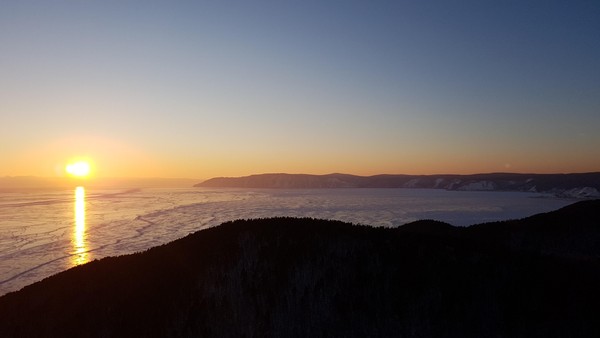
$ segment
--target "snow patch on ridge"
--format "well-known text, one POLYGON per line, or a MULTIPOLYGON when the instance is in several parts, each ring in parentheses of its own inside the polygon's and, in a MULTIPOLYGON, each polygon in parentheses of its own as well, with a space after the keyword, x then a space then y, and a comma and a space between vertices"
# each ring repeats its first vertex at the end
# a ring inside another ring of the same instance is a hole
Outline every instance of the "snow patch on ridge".
POLYGON ((562 194, 560 195, 563 195, 567 197, 580 198, 595 198, 600 197, 600 190, 599 192, 596 188, 590 187, 578 187, 580 188, 575 188, 567 190, 562 194))
POLYGON ((404 187, 409 188, 415 188, 417 187, 420 180, 421 179, 412 179, 410 180, 404 184, 404 187))
POLYGON ((494 190, 496 189, 496 185, 494 182, 490 181, 478 181, 474 182, 471 182, 462 186, 461 186, 456 190, 467 191, 489 191, 494 190))

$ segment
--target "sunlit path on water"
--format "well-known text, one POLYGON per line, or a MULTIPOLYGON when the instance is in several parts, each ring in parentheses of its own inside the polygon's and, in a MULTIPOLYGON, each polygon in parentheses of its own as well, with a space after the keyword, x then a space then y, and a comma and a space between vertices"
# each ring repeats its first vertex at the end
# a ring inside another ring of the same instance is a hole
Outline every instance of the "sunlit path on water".
POLYGON ((88 255, 86 247, 86 234, 85 211, 85 191, 84 187, 80 186, 75 189, 75 200, 74 211, 75 221, 72 240, 73 244, 74 254, 72 258, 73 265, 80 265, 86 263, 88 260, 88 255))

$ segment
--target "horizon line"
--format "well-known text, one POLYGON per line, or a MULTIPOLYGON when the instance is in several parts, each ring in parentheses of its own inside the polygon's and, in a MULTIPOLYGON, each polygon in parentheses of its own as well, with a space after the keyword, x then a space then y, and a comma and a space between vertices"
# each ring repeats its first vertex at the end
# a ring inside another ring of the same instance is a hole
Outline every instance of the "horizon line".
POLYGON ((0 179, 21 179, 25 178, 36 179, 56 179, 75 180, 88 181, 114 179, 125 180, 205 180, 215 178, 236 178, 265 175, 296 175, 319 176, 324 176, 343 175, 361 177, 390 176, 461 176, 484 175, 496 175, 500 174, 515 175, 564 175, 587 174, 600 174, 600 171, 569 172, 553 172, 549 173, 529 172, 507 172, 503 171, 493 172, 478 172, 462 174, 456 173, 411 174, 401 173, 383 173, 368 175, 355 174, 340 172, 333 172, 325 174, 318 174, 302 172, 301 173, 283 172, 270 172, 256 173, 233 176, 214 176, 207 178, 175 177, 171 176, 141 176, 137 177, 133 176, 110 176, 94 177, 79 179, 67 176, 49 176, 27 175, 8 175, 0 176, 0 179))

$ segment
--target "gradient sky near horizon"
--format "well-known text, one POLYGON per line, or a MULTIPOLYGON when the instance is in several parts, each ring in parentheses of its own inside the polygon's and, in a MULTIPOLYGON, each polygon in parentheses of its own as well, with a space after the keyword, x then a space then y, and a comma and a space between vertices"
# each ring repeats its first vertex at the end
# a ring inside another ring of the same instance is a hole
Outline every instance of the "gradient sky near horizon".
POLYGON ((366 175, 383 173, 572 172, 600 171, 600 3, 594 1, 127 1, 1 1, 0 12, 0 176, 62 176, 64 165, 73 158, 89 158, 98 177, 178 177, 203 178, 277 172, 324 174, 338 172, 366 175))

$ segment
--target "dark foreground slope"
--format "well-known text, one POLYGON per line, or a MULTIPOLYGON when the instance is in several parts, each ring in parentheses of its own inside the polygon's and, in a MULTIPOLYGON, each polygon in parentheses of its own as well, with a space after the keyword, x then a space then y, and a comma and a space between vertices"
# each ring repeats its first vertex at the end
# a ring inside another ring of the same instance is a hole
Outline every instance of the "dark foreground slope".
POLYGON ((585 201, 554 212, 514 222, 455 228, 441 222, 422 221, 394 229, 371 228, 330 221, 285 218, 230 222, 215 228, 201 231, 169 244, 138 254, 100 260, 64 272, 0 298, 0 336, 113 337, 129 336, 186 337, 340 336, 355 337, 377 336, 418 337, 588 337, 600 335, 597 312, 600 301, 600 248, 586 242, 580 251, 576 242, 565 244, 563 238, 579 239, 597 236, 600 228, 600 201, 585 201))

